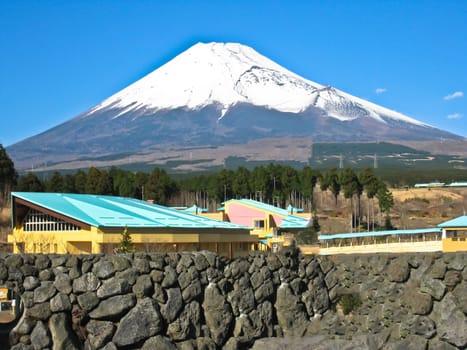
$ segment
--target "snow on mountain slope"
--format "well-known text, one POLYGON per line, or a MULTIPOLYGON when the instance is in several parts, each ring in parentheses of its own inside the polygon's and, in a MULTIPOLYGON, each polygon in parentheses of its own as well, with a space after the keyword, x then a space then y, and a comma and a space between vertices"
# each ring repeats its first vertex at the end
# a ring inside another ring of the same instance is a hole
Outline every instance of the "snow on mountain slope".
POLYGON ((423 126, 428 125, 399 113, 358 98, 333 88, 324 86, 303 78, 268 59, 249 47, 235 43, 198 43, 143 78, 107 99, 86 113, 83 118, 100 110, 114 109, 118 111, 113 118, 132 111, 148 111, 152 113, 161 110, 183 108, 190 110, 197 110, 209 105, 216 105, 219 110, 219 120, 233 106, 239 103, 246 103, 282 112, 299 113, 313 107, 322 109, 327 116, 343 121, 364 117, 368 117, 386 124, 385 118, 423 126))

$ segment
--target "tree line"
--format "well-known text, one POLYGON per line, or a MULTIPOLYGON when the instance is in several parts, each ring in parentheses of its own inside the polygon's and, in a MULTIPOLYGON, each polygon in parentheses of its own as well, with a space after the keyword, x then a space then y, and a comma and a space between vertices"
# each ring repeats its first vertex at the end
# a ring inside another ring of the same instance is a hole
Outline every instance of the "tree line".
POLYGON ((347 200, 352 216, 352 227, 359 227, 363 216, 367 217, 368 228, 375 225, 375 199, 377 199, 378 211, 388 214, 394 203, 392 196, 385 182, 374 173, 373 169, 369 168, 358 172, 351 168, 338 169, 334 168, 322 172, 309 166, 298 169, 286 165, 274 164, 256 167, 251 170, 245 167, 239 167, 234 170, 224 168, 217 172, 178 179, 168 174, 165 170, 155 167, 150 173, 129 171, 114 167, 107 169, 90 168, 86 171, 78 170, 74 173, 63 174, 57 171, 42 179, 35 173, 31 172, 18 176, 11 160, 0 144, 0 182, 4 195, 11 190, 29 192, 44 192, 113 195, 154 201, 158 204, 188 206, 194 204, 204 207, 216 207, 228 199, 241 198, 249 198, 284 208, 289 204, 310 211, 316 211, 315 189, 319 187, 323 191, 332 193, 336 206, 338 197, 342 195, 347 200), (365 194, 369 203, 367 213, 362 213, 361 198, 365 194), (177 198, 178 203, 174 203, 173 198, 177 198))

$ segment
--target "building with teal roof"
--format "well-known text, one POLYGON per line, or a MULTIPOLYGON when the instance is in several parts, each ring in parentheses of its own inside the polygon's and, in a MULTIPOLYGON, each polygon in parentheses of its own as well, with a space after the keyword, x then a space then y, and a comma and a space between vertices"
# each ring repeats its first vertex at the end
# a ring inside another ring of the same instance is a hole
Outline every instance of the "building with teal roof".
POLYGON ((331 234, 327 235, 323 234, 318 237, 320 244, 320 254, 326 255, 337 254, 388 253, 423 252, 450 252, 467 251, 467 216, 464 215, 442 223, 436 227, 428 228, 397 230, 343 233, 331 234))
POLYGON ((223 208, 220 208, 224 215, 225 220, 235 224, 250 227, 252 235, 258 235, 266 247, 274 251, 290 244, 293 239, 293 235, 310 227, 312 222, 310 214, 296 213, 300 210, 295 210, 293 215, 291 207, 287 209, 280 208, 269 204, 249 199, 233 199, 224 202, 223 208))
POLYGON ((244 255, 257 246, 258 237, 250 235, 249 227, 201 216, 136 199, 111 196, 80 194, 25 192, 13 192, 11 196, 12 214, 12 231, 7 240, 12 243, 14 252, 38 253, 111 253, 117 250, 124 230, 128 230, 137 251, 185 251, 210 250, 229 257, 244 255))

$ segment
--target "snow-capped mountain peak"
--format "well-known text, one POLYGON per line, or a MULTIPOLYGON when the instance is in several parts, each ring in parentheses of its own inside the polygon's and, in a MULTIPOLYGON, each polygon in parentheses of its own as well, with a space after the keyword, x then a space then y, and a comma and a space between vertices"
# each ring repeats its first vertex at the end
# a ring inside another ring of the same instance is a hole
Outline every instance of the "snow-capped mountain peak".
POLYGON ((327 111, 328 116, 344 121, 363 116, 371 117, 382 122, 381 114, 393 119, 402 119, 406 122, 423 125, 423 123, 398 113, 357 98, 330 87, 305 79, 286 69, 247 46, 236 43, 198 43, 159 68, 101 103, 86 114, 91 114, 102 109, 110 108, 119 110, 115 117, 136 110, 149 110, 153 112, 160 110, 180 108, 195 110, 211 105, 218 105, 220 119, 231 107, 239 103, 246 103, 282 112, 299 113, 311 107, 321 108, 327 111))

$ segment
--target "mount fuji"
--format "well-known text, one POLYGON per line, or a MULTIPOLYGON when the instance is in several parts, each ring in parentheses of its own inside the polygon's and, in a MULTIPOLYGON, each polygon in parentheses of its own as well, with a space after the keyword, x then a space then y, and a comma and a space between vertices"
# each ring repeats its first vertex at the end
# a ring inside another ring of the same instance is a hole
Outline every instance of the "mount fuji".
POLYGON ((213 165, 221 163, 230 156, 258 157, 273 160, 297 157, 297 152, 308 158, 312 142, 352 142, 384 140, 399 141, 427 141, 439 139, 463 139, 461 137, 436 128, 417 120, 346 93, 330 86, 325 86, 306 79, 284 68, 247 46, 235 43, 198 43, 159 68, 84 113, 53 128, 8 147, 8 152, 19 168, 36 167, 67 169, 97 165, 120 165, 128 162, 154 164, 173 162, 198 162, 210 160, 213 165))

